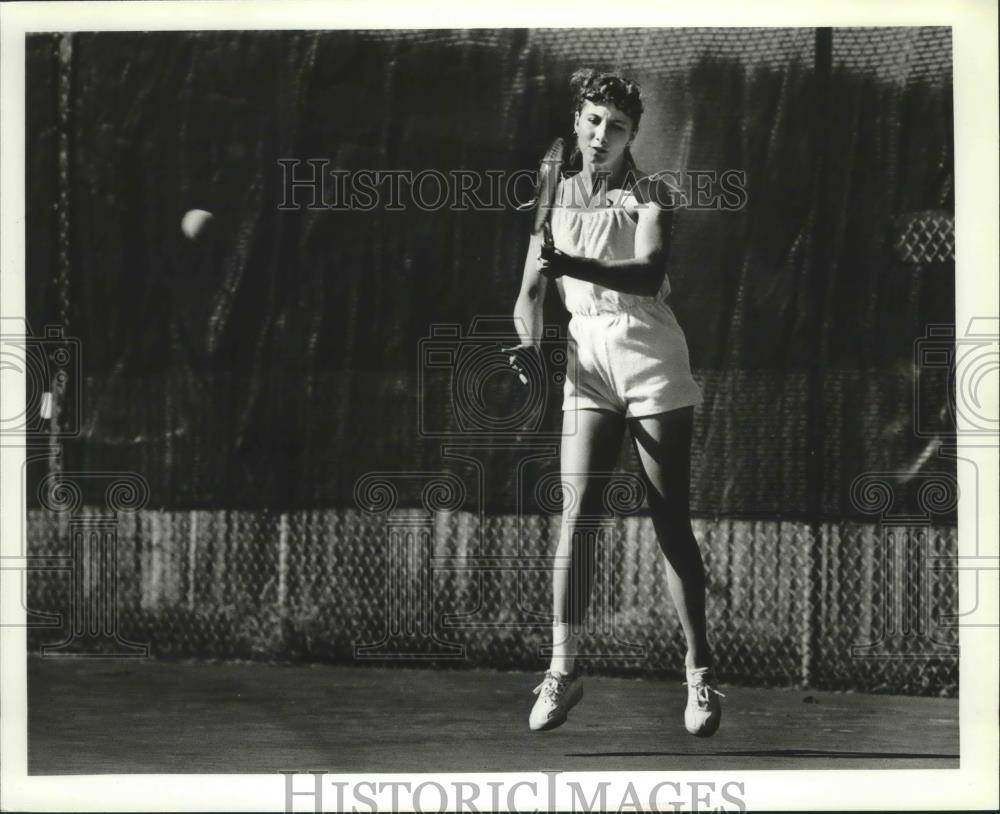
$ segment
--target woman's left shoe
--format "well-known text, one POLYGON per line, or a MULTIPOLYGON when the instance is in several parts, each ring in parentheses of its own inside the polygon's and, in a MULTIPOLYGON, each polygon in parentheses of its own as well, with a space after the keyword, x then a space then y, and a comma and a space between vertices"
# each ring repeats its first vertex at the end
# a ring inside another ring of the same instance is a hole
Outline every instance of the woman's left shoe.
POLYGON ((549 730, 557 727, 566 721, 570 709, 578 703, 583 696, 582 679, 577 675, 568 675, 547 671, 543 680, 533 691, 538 697, 529 715, 529 728, 533 731, 549 730))
POLYGON ((701 737, 709 737, 717 731, 721 721, 722 712, 719 698, 726 697, 714 687, 715 680, 711 668, 687 669, 688 700, 685 712, 685 727, 689 733, 701 737))

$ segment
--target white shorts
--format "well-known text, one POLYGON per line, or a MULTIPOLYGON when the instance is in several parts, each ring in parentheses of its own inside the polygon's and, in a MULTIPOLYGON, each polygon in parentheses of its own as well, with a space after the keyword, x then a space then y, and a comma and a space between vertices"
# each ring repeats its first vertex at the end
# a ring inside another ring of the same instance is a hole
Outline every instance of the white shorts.
POLYGON ((564 386, 563 410, 594 408, 612 410, 630 417, 648 416, 702 403, 704 396, 691 374, 686 338, 669 306, 660 300, 655 305, 617 312, 588 315, 574 313, 569 324, 567 374, 564 386))

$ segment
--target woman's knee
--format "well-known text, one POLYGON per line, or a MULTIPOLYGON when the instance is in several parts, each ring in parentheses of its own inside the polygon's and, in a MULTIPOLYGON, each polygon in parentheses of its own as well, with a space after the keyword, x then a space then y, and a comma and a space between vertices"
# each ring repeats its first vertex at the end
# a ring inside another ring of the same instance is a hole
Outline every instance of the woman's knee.
POLYGON ((564 523, 583 524, 607 517, 611 511, 607 499, 607 491, 608 477, 592 477, 587 484, 575 484, 563 483, 562 519, 564 523))

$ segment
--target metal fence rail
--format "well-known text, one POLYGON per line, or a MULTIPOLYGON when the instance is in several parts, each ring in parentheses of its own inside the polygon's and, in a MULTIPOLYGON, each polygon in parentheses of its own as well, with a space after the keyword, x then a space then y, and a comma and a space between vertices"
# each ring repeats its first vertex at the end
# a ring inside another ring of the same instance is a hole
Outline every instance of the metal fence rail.
MULTIPOLYGON (((481 515, 464 511, 334 509, 281 513, 254 511, 139 511, 112 515, 83 507, 72 513, 33 509, 28 516, 29 557, 50 567, 30 572, 27 595, 32 648, 47 646, 46 654, 137 654, 145 644, 153 656, 430 663, 434 665, 540 669, 549 637, 550 569, 561 520, 556 516, 481 515)), ((706 562, 709 626, 719 668, 726 681, 957 695, 957 582, 950 566, 957 551, 956 528, 945 526, 778 522, 699 518, 694 525, 706 562)), ((582 668, 602 672, 679 672, 683 663, 683 637, 667 592, 663 560, 648 517, 620 516, 596 528, 598 569, 582 668)))

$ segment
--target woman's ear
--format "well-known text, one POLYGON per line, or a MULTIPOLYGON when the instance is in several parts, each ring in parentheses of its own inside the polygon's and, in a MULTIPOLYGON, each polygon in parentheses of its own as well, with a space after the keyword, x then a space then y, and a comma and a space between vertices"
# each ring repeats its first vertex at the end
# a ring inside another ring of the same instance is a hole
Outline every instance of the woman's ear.
POLYGON ((579 110, 574 113, 574 123, 573 127, 574 133, 578 133, 579 122, 580 114, 579 110))

